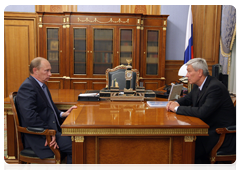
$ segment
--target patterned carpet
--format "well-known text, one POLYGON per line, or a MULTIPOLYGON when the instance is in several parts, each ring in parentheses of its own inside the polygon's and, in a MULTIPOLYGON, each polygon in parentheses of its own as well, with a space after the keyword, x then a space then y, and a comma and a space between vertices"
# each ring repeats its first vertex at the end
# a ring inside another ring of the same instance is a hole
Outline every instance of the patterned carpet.
MULTIPOLYGON (((48 164, 42 165, 44 164, 31 164, 31 166, 30 170, 53 170, 55 169, 55 165, 48 164)), ((4 158, 6 158, 7 154, 7 129, 6 122, 6 118, 4 115, 4 158)), ((216 170, 229 170, 229 169, 224 163, 220 162, 217 167, 216 170)), ((66 163, 64 162, 62 162, 61 166, 61 170, 65 170, 66 168, 66 163)), ((26 166, 22 169, 25 170, 27 169, 27 166, 26 166)), ((237 170, 237 168, 232 169, 235 170, 237 170)))

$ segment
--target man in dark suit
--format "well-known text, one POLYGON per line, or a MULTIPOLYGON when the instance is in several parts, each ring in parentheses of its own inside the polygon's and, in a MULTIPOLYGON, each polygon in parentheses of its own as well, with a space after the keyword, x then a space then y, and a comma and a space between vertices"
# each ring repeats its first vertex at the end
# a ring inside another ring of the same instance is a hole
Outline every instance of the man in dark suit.
MULTIPOLYGON (((194 84, 193 89, 184 97, 179 99, 175 102, 171 101, 168 103, 166 107, 168 111, 172 111, 178 114, 182 115, 198 117, 199 118, 209 125, 209 136, 203 137, 197 137, 196 143, 195 158, 195 163, 209 163, 209 154, 212 149, 219 139, 219 135, 215 131, 216 128, 229 127, 227 126, 236 125, 236 110, 231 99, 228 91, 222 82, 221 82, 216 78, 209 75, 208 68, 207 64, 205 60, 201 58, 197 58, 190 60, 186 63, 187 67, 187 74, 188 80, 190 84, 194 84)), ((234 141, 234 139, 236 143, 236 136, 232 135, 228 135, 224 143, 228 146, 228 142, 234 141)), ((229 147, 234 147, 234 145, 230 145, 229 147)))
MULTIPOLYGON (((48 81, 51 75, 51 66, 49 62, 45 59, 41 57, 36 57, 38 58, 33 59, 31 63, 29 68, 30 72, 30 76, 24 81, 20 87, 16 98, 19 115, 21 126, 26 127, 34 127, 38 128, 53 129, 57 131, 56 136, 52 136, 52 140, 49 145, 59 149, 61 153, 67 155, 67 163, 72 163, 72 146, 71 137, 61 136, 61 130, 60 126, 62 122, 61 118, 67 117, 70 113, 77 106, 73 106, 65 112, 62 112, 58 110, 53 102, 49 91, 47 87, 44 83, 48 81)), ((31 148, 40 159, 51 157, 54 155, 47 144, 46 137, 36 135, 24 134, 24 142, 25 148, 31 148)))

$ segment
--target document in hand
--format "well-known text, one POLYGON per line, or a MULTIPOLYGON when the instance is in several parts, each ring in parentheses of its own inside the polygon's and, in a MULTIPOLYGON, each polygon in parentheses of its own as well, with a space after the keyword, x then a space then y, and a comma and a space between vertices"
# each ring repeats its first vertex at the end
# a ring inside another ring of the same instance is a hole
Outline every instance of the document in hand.
POLYGON ((169 101, 147 101, 147 105, 151 107, 166 107, 166 106, 168 102, 169 101))

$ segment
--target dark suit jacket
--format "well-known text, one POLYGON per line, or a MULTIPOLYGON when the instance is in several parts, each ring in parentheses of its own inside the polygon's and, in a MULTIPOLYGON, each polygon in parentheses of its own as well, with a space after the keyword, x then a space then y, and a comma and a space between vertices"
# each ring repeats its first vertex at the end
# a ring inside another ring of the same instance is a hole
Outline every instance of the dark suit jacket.
POLYGON ((216 128, 220 128, 225 127, 232 125, 236 125, 236 110, 230 97, 228 91, 224 85, 219 80, 212 76, 208 76, 201 93, 198 99, 197 96, 198 86, 194 84, 192 91, 184 97, 177 100, 180 105, 177 111, 177 114, 197 117, 204 121, 204 122, 210 126, 209 131, 209 137, 203 137, 203 141, 206 153, 209 153, 213 146, 217 143, 219 136, 215 131, 216 128))
MULTIPOLYGON (((55 115, 42 89, 36 80, 31 76, 23 82, 18 91, 16 99, 20 122, 22 127, 41 127, 47 129, 53 129, 57 131, 57 133, 61 133, 60 128, 57 124, 55 115)), ((35 154, 41 158, 45 158, 50 157, 54 155, 48 146, 46 148, 44 145, 46 140, 45 136, 41 136, 35 135, 24 134, 24 142, 25 148, 31 148, 35 153, 35 154)), ((59 122, 61 123, 60 114, 61 113, 56 107, 52 100, 49 90, 47 90, 49 94, 52 104, 58 117, 59 122)))

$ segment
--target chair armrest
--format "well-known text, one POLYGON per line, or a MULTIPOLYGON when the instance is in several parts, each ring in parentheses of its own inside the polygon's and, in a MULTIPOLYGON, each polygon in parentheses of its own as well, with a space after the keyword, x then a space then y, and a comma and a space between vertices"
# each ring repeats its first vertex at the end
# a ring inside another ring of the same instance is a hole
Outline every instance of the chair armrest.
POLYGON ((220 134, 219 139, 217 143, 213 148, 210 154, 213 159, 216 155, 218 150, 222 145, 225 139, 226 134, 231 133, 236 133, 236 125, 233 126, 231 126, 223 128, 218 128, 216 129, 216 133, 220 134))
POLYGON ((54 130, 39 128, 36 129, 34 128, 28 127, 29 128, 18 126, 18 131, 22 133, 32 134, 37 135, 43 135, 48 136, 46 135, 54 136, 56 133, 56 131, 54 130), (37 129, 39 130, 37 131, 36 131, 37 129), (33 130, 35 129, 35 131, 33 130))
POLYGON ((236 133, 236 125, 232 126, 231 126, 223 128, 217 128, 216 131, 218 134, 223 134, 232 133, 236 133))
POLYGON ((232 131, 230 130, 236 130, 236 125, 232 126, 227 127, 227 131, 228 130, 232 131))
POLYGON ((55 150, 53 146, 50 147, 49 143, 51 142, 51 136, 55 136, 56 134, 56 130, 49 129, 39 128, 27 127, 29 128, 18 126, 18 128, 17 126, 18 132, 30 134, 37 135, 42 135, 46 136, 47 143, 50 148, 53 152, 56 158, 56 159, 60 161, 61 157, 59 149, 56 148, 55 150))
POLYGON ((46 130, 43 128, 39 128, 31 127, 27 127, 27 130, 33 132, 44 132, 46 130))

